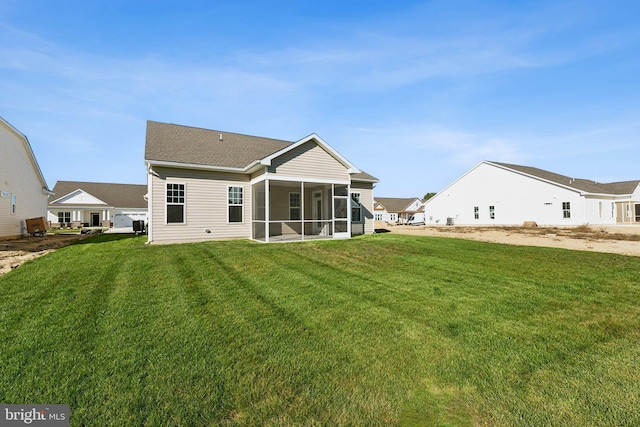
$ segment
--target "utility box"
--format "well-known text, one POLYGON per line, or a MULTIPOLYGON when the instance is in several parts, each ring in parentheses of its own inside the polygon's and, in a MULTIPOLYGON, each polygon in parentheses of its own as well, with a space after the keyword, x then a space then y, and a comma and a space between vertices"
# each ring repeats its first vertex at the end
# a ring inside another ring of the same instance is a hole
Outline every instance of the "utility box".
POLYGON ((48 229, 48 225, 44 217, 39 217, 37 218, 33 218, 25 220, 28 233, 33 236, 37 235, 44 236, 48 229))
POLYGON ((137 233, 144 234, 145 232, 145 224, 143 220, 134 220, 133 223, 133 229, 135 234, 139 234, 137 233))
POLYGON ((450 217, 449 216, 446 220, 446 225, 449 226, 453 226, 454 224, 454 218, 450 217))

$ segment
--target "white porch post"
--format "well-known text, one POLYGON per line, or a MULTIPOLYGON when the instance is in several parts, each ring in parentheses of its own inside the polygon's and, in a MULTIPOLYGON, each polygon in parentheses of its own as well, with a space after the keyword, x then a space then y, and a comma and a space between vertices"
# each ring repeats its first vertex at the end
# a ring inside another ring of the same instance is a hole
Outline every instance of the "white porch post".
POLYGON ((302 239, 300 240, 304 240, 305 236, 305 211, 304 207, 305 205, 304 190, 305 186, 304 181, 300 183, 301 187, 300 193, 301 215, 301 229, 302 239))
POLYGON ((265 183, 265 242, 267 243, 269 242, 270 226, 269 228, 270 216, 270 180, 266 178, 265 183))
POLYGON ((352 218, 351 199, 351 191, 350 184, 348 184, 347 187, 347 233, 350 239, 351 235, 352 218))
POLYGON ((333 236, 331 237, 335 239, 336 234, 335 215, 335 184, 331 183, 331 197, 329 202, 331 206, 331 225, 333 236))

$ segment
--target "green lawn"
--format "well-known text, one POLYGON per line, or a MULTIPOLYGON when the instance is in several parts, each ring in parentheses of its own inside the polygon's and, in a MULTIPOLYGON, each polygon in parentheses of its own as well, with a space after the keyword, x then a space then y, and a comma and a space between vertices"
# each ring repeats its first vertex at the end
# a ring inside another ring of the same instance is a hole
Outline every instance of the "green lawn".
POLYGON ((70 403, 72 425, 581 425, 640 425, 640 257, 501 245, 453 239, 403 236, 385 234, 347 240, 286 244, 263 244, 241 241, 145 247, 145 237, 95 236, 30 262, 0 278, 0 403, 70 403))

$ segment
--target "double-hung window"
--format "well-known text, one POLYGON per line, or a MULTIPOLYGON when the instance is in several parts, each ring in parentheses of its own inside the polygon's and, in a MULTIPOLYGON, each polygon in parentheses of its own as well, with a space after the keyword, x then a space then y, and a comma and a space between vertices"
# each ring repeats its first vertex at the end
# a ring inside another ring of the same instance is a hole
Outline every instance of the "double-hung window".
POLYGON ((167 224, 185 224, 185 184, 171 183, 166 183, 166 220, 167 224))
POLYGON ((289 219, 293 221, 301 219, 301 193, 295 192, 289 192, 289 219))
POLYGON ((474 206, 474 219, 478 220, 479 218, 479 206, 474 206))
POLYGON ((230 186, 228 189, 228 219, 229 223, 243 223, 243 187, 230 186))
POLYGON ((352 222, 362 222, 362 214, 361 209, 362 209, 360 201, 361 197, 361 193, 351 193, 351 208, 352 212, 351 219, 352 222))
POLYGON ((571 213, 570 202, 562 202, 563 216, 565 219, 571 218, 571 213))
POLYGON ((494 205, 490 205, 489 208, 489 218, 491 219, 495 219, 495 207, 494 205))
POLYGON ((71 222, 71 212, 58 212, 58 222, 61 223, 67 223, 67 224, 71 222))
POLYGON ((13 194, 12 193, 11 200, 11 213, 12 215, 16 214, 17 202, 17 195, 13 194))

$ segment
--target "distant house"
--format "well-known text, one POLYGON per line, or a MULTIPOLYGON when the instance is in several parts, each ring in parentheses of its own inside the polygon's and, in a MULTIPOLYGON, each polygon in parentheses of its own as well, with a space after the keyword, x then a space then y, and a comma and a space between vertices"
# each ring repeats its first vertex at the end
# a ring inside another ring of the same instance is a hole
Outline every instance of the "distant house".
POLYGON ((48 220, 52 228, 69 227, 131 227, 134 220, 146 220, 148 211, 146 198, 147 186, 141 185, 67 181, 58 181, 53 190, 54 195, 48 206, 48 220))
POLYGON ((375 197, 375 207, 374 209, 376 220, 391 223, 407 223, 409 219, 416 214, 423 211, 424 202, 419 198, 401 198, 375 197))
POLYGON ((360 170, 315 134, 293 142, 149 121, 147 127, 145 158, 148 174, 149 214, 148 236, 150 242, 163 243, 245 238, 266 242, 299 240, 347 238, 356 234, 373 233, 373 187, 378 182, 376 178, 360 170))
POLYGON ((532 167, 497 162, 483 161, 441 191, 425 203, 425 212, 427 223, 432 222, 466 225, 521 225, 526 221, 532 221, 539 225, 566 226, 593 224, 631 224, 640 223, 640 180, 610 183, 599 183, 591 180, 574 178, 532 167))
POLYGON ((0 237, 7 238, 19 237, 27 233, 25 219, 40 217, 46 217, 48 196, 50 192, 31 147, 27 137, 0 116, 0 237))

